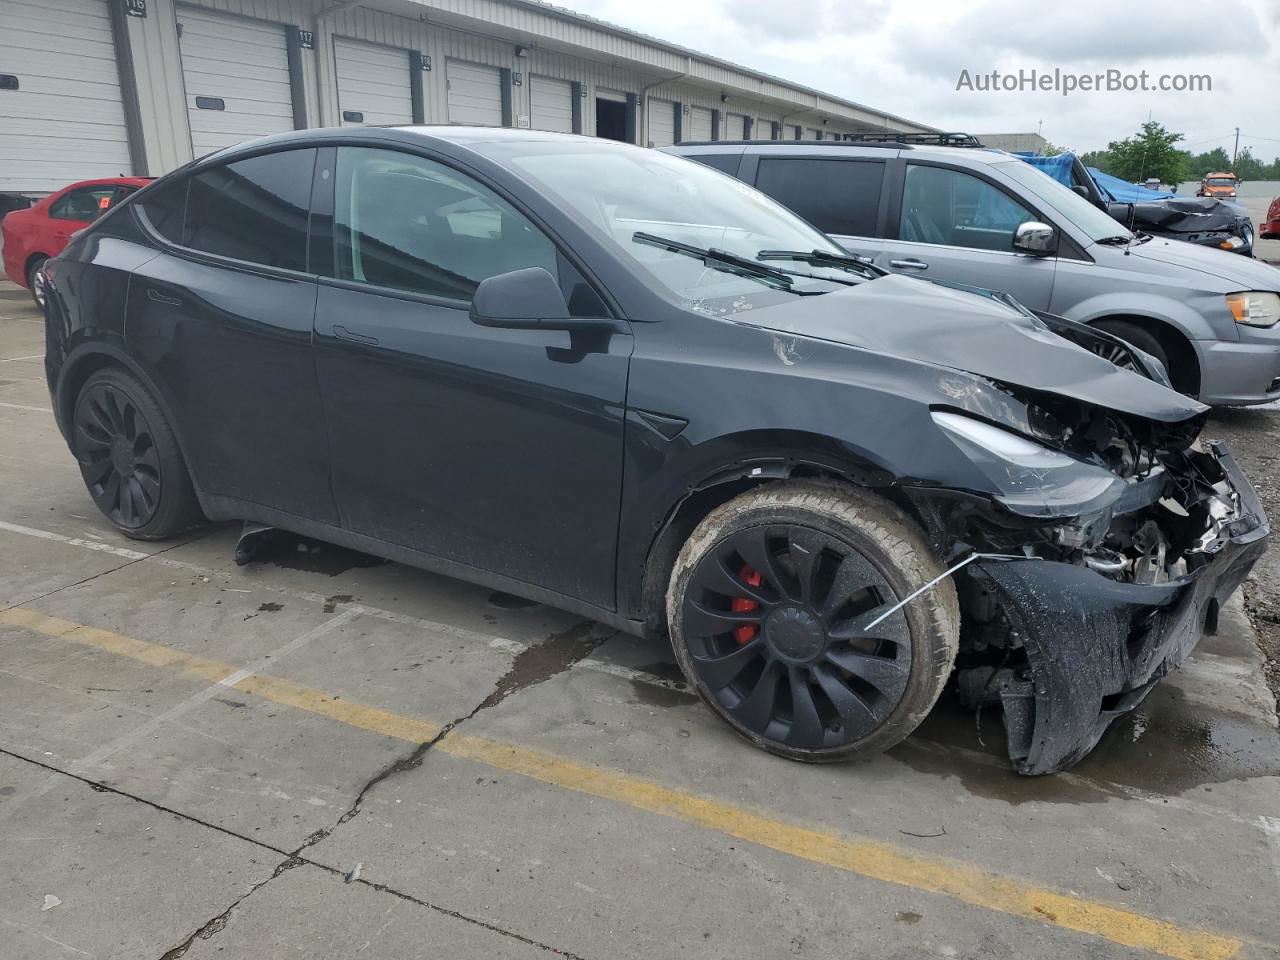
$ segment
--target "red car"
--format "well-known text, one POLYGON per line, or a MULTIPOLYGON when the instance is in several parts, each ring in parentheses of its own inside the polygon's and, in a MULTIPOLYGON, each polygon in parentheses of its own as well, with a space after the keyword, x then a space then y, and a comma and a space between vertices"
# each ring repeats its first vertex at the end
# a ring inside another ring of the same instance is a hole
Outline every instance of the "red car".
POLYGON ((1270 205, 1266 217, 1260 228, 1260 237, 1268 239, 1280 239, 1280 197, 1275 197, 1270 205))
POLYGON ((83 181, 67 187, 38 201, 29 208, 10 212, 0 222, 0 235, 3 239, 4 269, 9 278, 30 290, 37 305, 43 308, 44 283, 42 269, 44 262, 62 251, 73 233, 85 227, 113 205, 150 182, 151 178, 119 177, 83 181))

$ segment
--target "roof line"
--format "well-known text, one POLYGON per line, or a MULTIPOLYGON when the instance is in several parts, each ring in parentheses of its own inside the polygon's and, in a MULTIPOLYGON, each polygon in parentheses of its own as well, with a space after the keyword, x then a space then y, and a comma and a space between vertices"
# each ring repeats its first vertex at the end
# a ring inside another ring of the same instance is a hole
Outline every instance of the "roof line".
MULTIPOLYGON (((776 84, 801 93, 824 99, 833 104, 869 113, 885 119, 913 126, 928 132, 940 132, 940 129, 803 84, 792 81, 632 29, 625 27, 542 0, 500 0, 505 3, 533 10, 565 21, 581 23, 624 38, 639 41, 662 50, 739 72, 749 77, 776 84)), ((449 10, 454 16, 466 16, 454 10, 449 10)), ((417 0, 430 6, 430 0, 417 0)), ((809 109, 822 110, 816 106, 809 109)), ((697 78, 688 78, 697 83, 697 78)))

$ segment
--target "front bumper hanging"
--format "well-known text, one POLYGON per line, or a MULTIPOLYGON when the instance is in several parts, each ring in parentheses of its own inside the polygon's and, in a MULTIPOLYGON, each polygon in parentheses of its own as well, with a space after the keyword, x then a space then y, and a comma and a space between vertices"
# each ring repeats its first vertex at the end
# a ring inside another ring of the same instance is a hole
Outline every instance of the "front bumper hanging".
POLYGON ((1258 497, 1223 445, 1214 442, 1210 448, 1239 499, 1239 512, 1226 528, 1211 560, 1179 579, 1155 584, 1120 583, 1081 565, 1043 560, 1023 562, 978 561, 964 571, 978 587, 995 594, 1009 623, 1011 637, 1025 649, 1026 667, 1020 670, 978 669, 960 673, 961 696, 975 706, 998 700, 1003 710, 1010 759, 1019 774, 1048 774, 1070 767, 1090 752, 1113 720, 1136 707, 1164 675, 1181 664, 1195 647, 1203 631, 1215 631, 1218 610, 1243 581, 1265 550, 1270 527, 1258 497))

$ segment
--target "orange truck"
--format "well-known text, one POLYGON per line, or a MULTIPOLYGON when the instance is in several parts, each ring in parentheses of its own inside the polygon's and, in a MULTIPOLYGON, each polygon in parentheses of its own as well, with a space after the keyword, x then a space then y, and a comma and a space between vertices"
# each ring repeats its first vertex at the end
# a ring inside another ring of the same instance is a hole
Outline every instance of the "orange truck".
POLYGON ((1238 179, 1234 173, 1226 172, 1213 172, 1205 175, 1202 179, 1196 195, 1202 197, 1209 197, 1221 199, 1233 199, 1237 197, 1238 179))

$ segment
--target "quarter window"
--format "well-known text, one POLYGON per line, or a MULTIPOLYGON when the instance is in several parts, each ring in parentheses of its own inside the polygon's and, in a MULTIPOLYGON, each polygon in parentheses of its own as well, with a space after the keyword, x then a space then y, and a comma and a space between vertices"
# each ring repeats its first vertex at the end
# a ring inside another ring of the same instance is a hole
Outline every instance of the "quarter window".
POLYGON ((527 267, 542 267, 558 277, 556 250, 550 240, 511 205, 478 182, 443 165, 424 158, 388 150, 350 147, 339 149, 335 201, 335 273, 338 278, 459 300, 470 300, 478 283, 489 277, 527 267))
POLYGON ((311 148, 263 155, 205 170, 190 179, 181 244, 192 249, 242 261, 300 271, 306 269, 307 214, 316 151, 311 148))
POLYGON ((761 158, 755 186, 828 234, 869 237, 874 237, 885 165, 878 161, 790 158, 761 158))
POLYGON ((907 168, 898 237, 905 241, 1011 252, 1014 233, 1019 224, 1036 218, 1025 208, 993 185, 965 173, 944 168, 909 164, 907 168))

